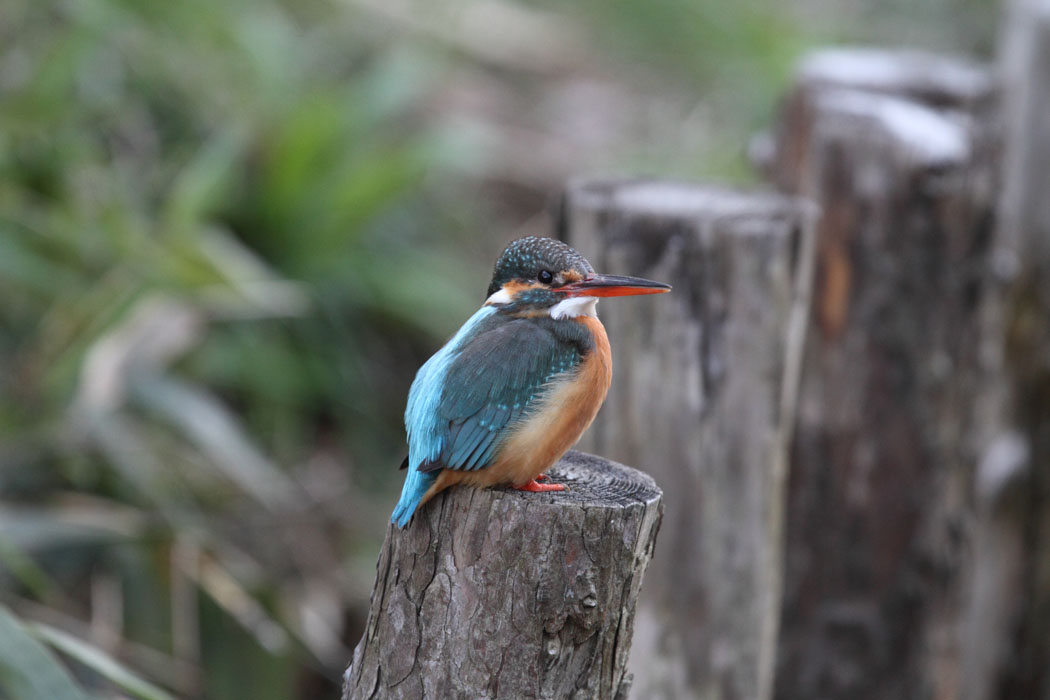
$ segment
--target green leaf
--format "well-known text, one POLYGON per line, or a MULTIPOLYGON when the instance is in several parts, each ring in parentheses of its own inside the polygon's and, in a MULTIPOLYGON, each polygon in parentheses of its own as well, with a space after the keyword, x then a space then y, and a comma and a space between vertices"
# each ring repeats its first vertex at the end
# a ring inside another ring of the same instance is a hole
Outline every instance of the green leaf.
POLYGON ((162 215, 165 229, 171 235, 193 235, 201 230, 200 224, 221 202, 231 186, 236 164, 242 153, 245 143, 244 135, 238 130, 232 129, 218 135, 202 146, 177 175, 162 215))
POLYGON ((11 613, 5 606, 0 605, 0 695, 11 700, 91 700, 90 696, 78 686, 56 657, 35 638, 27 630, 11 613))
POLYGON ((46 572, 37 565, 33 559, 8 537, 5 531, 0 530, 0 569, 6 569, 27 589, 38 599, 45 600, 57 589, 46 572))
POLYGON ((98 648, 54 627, 38 623, 32 626, 32 630, 37 636, 65 654, 89 668, 132 695, 143 700, 175 700, 173 696, 162 689, 141 678, 98 648))

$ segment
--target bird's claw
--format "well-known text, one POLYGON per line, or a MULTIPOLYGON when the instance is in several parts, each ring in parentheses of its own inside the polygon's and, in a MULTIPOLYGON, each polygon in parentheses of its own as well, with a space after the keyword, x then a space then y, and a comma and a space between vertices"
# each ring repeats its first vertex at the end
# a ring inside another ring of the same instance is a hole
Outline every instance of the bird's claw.
POLYGON ((542 484, 535 480, 533 480, 521 486, 513 485, 512 488, 523 491, 540 493, 545 492, 553 492, 566 490, 566 486, 563 484, 550 483, 542 484))

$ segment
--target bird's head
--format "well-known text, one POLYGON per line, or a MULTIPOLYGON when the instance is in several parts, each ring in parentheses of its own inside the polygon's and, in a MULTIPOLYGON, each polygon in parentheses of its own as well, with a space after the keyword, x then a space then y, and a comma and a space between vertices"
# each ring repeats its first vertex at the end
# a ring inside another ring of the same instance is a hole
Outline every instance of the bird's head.
POLYGON ((500 306, 502 311, 518 316, 550 316, 557 319, 585 315, 594 315, 598 297, 638 295, 670 292, 670 285, 640 278, 598 274, 587 260, 571 247, 555 239, 534 237, 527 237, 512 242, 502 253, 496 263, 486 304, 500 306))

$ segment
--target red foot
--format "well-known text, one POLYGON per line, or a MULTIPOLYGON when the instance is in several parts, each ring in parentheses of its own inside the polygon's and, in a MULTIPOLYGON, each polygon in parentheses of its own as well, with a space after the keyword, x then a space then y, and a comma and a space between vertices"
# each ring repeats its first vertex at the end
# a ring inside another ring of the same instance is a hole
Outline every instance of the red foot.
POLYGON ((553 492, 566 490, 566 486, 562 484, 557 484, 553 483, 549 484, 543 484, 539 483, 535 480, 533 480, 521 486, 512 486, 514 489, 523 491, 534 492, 553 492))
POLYGON ((539 482, 540 481, 544 481, 549 480, 549 476, 543 473, 541 473, 535 477, 535 481, 539 482))

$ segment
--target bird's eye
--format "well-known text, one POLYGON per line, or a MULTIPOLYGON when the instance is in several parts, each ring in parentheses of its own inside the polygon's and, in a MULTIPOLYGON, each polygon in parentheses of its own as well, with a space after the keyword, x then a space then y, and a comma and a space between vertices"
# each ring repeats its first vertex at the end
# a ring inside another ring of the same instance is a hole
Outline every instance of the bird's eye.
POLYGON ((551 272, 546 270, 543 270, 538 273, 537 278, 540 282, 546 284, 550 284, 553 280, 553 276, 551 272))

